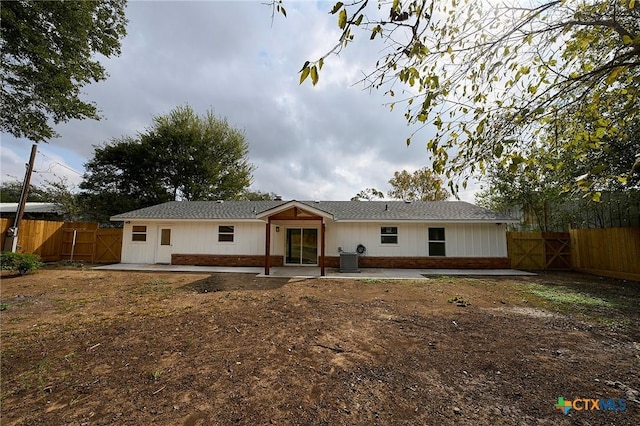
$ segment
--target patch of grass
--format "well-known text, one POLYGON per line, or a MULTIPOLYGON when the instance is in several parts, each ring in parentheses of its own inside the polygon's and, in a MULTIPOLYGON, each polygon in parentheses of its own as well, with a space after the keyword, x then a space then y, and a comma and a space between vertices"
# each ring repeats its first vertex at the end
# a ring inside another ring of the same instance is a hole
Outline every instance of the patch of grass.
POLYGON ((2 303, 1 305, 0 303, 0 311, 3 311, 7 309, 9 305, 7 304, 2 303))
POLYGON ((75 365, 74 358, 76 357, 76 353, 74 352, 70 352, 72 353, 69 353, 64 356, 64 360, 68 363, 72 370, 75 370, 76 363, 75 365))
POLYGON ((465 307, 471 305, 471 303, 466 299, 461 296, 457 295, 447 299, 448 303, 452 303, 456 305, 456 306, 465 307))
POLYGON ((63 267, 66 267, 84 269, 85 266, 83 262, 81 261, 62 260, 58 262, 55 264, 63 267))
POLYGON ((130 294, 135 295, 156 294, 160 297, 165 297, 174 291, 170 281, 165 280, 161 279, 153 279, 145 283, 134 286, 127 292, 130 294))
POLYGON ((585 293, 576 291, 567 287, 561 286, 551 286, 536 284, 529 284, 526 291, 538 297, 554 304, 563 305, 571 305, 575 307, 598 308, 615 308, 616 304, 608 300, 585 293))
POLYGON ((361 281, 367 284, 379 284, 386 283, 386 280, 374 278, 368 278, 361 280, 361 281))
POLYGON ((637 334, 637 322, 640 318, 637 309, 639 298, 638 290, 623 283, 619 284, 607 282, 575 283, 569 281, 565 284, 551 283, 530 283, 516 285, 516 289, 522 294, 523 303, 527 303, 532 307, 548 309, 565 314, 578 315, 582 320, 598 326, 603 326, 637 334))
POLYGON ((171 282, 166 280, 160 279, 154 279, 150 281, 146 283, 146 284, 154 286, 158 286, 171 284, 171 282))
POLYGON ((158 369, 156 369, 150 373, 150 375, 153 381, 157 381, 160 377, 162 375, 162 371, 158 369))
POLYGON ((66 312, 70 312, 84 307, 89 301, 89 299, 82 299, 84 298, 76 299, 60 299, 56 298, 58 299, 53 299, 53 303, 55 304, 59 311, 66 312))

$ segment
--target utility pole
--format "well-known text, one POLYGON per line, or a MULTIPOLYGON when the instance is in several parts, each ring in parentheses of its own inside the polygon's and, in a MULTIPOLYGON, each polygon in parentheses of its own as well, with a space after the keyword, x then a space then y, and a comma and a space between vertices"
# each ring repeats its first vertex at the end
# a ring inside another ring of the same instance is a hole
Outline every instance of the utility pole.
POLYGON ((37 149, 37 144, 33 144, 31 151, 29 162, 26 166, 27 166, 19 203, 17 208, 16 215, 13 225, 8 231, 5 243, 5 249, 10 245, 11 251, 15 253, 17 249, 18 235, 20 224, 23 217, 30 184, 31 176, 33 171, 37 149))

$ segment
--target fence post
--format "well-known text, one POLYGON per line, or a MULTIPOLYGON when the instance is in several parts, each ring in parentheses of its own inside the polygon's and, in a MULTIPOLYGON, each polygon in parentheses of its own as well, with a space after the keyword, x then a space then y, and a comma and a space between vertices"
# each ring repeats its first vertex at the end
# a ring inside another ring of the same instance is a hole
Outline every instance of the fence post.
POLYGON ((77 233, 77 231, 75 228, 73 231, 72 245, 70 258, 70 262, 73 262, 73 258, 75 249, 77 233))

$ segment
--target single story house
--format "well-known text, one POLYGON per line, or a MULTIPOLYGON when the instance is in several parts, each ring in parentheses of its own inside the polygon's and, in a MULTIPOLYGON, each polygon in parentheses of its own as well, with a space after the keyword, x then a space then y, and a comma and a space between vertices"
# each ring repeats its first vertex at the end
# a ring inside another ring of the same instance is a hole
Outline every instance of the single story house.
POLYGON ((506 223, 513 223, 517 220, 462 201, 420 202, 388 201, 277 201, 174 201, 113 216, 110 220, 124 222, 122 256, 122 263, 163 263, 181 265, 238 266, 264 266, 267 275, 271 266, 306 265, 320 266, 322 276, 326 267, 339 267, 341 252, 359 253, 358 267, 402 268, 510 268, 506 242, 506 223))

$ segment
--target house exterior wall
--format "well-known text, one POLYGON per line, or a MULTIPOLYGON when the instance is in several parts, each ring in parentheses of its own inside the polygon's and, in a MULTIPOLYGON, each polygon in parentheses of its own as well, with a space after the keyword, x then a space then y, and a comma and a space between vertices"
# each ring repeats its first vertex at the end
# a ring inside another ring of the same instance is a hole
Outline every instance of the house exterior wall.
POLYGON ((506 224, 475 224, 455 223, 449 224, 435 223, 431 224, 423 223, 392 223, 333 223, 327 226, 326 256, 339 256, 338 246, 347 252, 354 252, 359 243, 366 247, 366 256, 385 257, 428 257, 428 227, 445 228, 445 247, 446 257, 507 257, 506 236, 506 224), (381 244, 381 229, 384 226, 398 227, 398 244, 381 244))
POLYGON ((159 229, 166 228, 171 228, 171 253, 186 254, 250 255, 264 255, 265 241, 265 223, 256 222, 211 221, 205 222, 160 222, 132 221, 124 224, 123 234, 122 263, 156 263, 157 255, 159 229), (218 242, 218 226, 234 225, 234 242, 218 242), (132 241, 132 234, 133 226, 147 226, 147 236, 145 242, 132 241))
MULTIPOLYGON (((326 226, 326 258, 339 258, 339 246, 343 251, 354 252, 359 243, 366 247, 365 257, 376 258, 385 264, 399 258, 431 258, 434 264, 446 263, 442 257, 428 257, 428 227, 445 228, 445 258, 507 258, 506 229, 505 224, 425 223, 344 223, 327 221, 326 226), (381 230, 383 226, 398 227, 398 244, 381 244, 381 230)), ((201 264, 236 264, 248 261, 253 267, 265 253, 265 222, 202 221, 162 222, 132 221, 124 224, 122 255, 122 263, 156 263, 158 258, 159 229, 171 228, 171 255, 181 255, 173 260, 184 264, 197 261, 201 264), (234 226, 234 242, 218 242, 218 227, 222 225, 234 226), (139 225, 147 226, 146 242, 132 241, 132 228, 139 225), (219 257, 204 257, 191 255, 215 255, 219 257)), ((271 226, 270 254, 278 259, 285 255, 286 228, 318 228, 318 255, 320 255, 320 234, 321 224, 319 220, 275 221, 271 226)), ((368 261, 363 258, 361 267, 368 261)), ((275 267, 281 261, 275 261, 275 267)), ((402 264, 396 260, 395 264, 402 264)))

